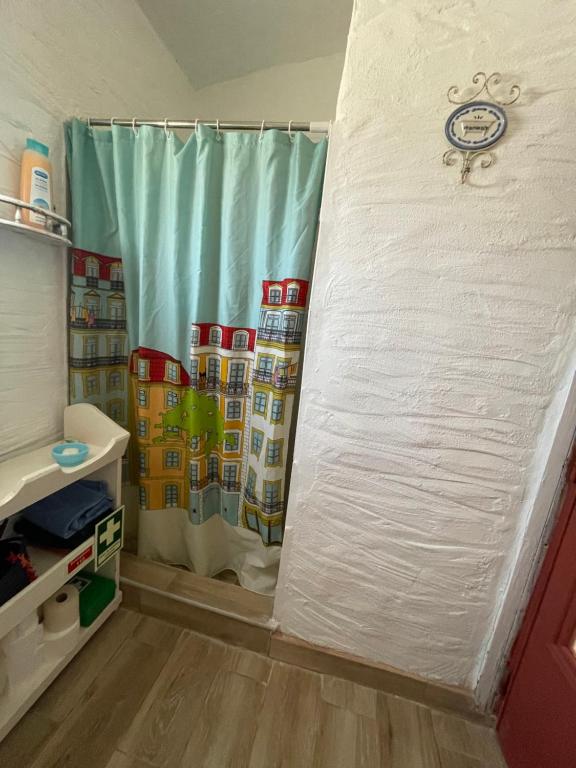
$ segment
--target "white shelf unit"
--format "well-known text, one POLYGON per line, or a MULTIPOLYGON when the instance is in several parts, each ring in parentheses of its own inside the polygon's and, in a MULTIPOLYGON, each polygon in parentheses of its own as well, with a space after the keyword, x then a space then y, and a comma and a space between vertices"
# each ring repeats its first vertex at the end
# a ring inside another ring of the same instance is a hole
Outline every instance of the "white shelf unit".
MULTIPOLYGON (((0 521, 20 511, 35 502, 83 478, 104 481, 117 509, 121 504, 121 461, 129 439, 129 434, 95 407, 89 404, 74 404, 64 410, 64 439, 78 440, 89 444, 89 457, 77 467, 62 468, 51 457, 51 444, 0 463, 0 521)), ((80 570, 93 568, 95 549, 95 543, 93 535, 71 552, 65 554, 34 547, 28 547, 29 554, 38 576, 31 584, 0 607, 0 639, 55 593, 80 570)), ((81 630, 78 642, 72 652, 59 659, 43 662, 26 682, 0 694, 0 742, 5 736, 88 640, 118 607, 121 601, 119 586, 119 555, 117 554, 102 566, 98 573, 116 581, 116 595, 114 600, 90 626, 81 630)))
POLYGON ((68 232, 71 225, 68 220, 54 212, 12 197, 0 194, 0 206, 14 208, 13 219, 0 217, 0 227, 9 229, 14 232, 47 242, 57 246, 70 246, 71 242, 68 238, 68 232), (44 217, 44 226, 33 226, 22 222, 22 210, 38 213, 44 217))

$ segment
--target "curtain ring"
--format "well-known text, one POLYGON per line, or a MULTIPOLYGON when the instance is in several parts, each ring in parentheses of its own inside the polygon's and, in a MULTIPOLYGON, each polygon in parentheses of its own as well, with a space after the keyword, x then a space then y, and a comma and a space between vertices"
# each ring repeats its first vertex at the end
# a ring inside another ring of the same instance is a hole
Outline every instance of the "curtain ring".
POLYGON ((294 121, 290 120, 288 124, 288 135, 291 142, 293 140, 292 129, 291 131, 292 122, 294 121))
POLYGON ((220 128, 220 122, 218 118, 216 121, 216 125, 217 137, 219 138, 221 137, 220 128))
POLYGON ((132 130, 134 135, 137 136, 138 134, 135 125, 136 119, 137 118, 133 117, 132 122, 132 130))
POLYGON ((114 122, 117 118, 116 117, 112 117, 110 120, 110 126, 112 127, 114 126, 114 122))
POLYGON ((169 138, 170 136, 167 125, 169 119, 165 118, 164 123, 164 131, 166 138, 169 138))
POLYGON ((261 124, 259 139, 259 141, 262 141, 263 137, 265 123, 264 119, 261 124))
POLYGON ((197 133, 198 129, 198 120, 196 117, 194 124, 194 130, 195 134, 197 133))

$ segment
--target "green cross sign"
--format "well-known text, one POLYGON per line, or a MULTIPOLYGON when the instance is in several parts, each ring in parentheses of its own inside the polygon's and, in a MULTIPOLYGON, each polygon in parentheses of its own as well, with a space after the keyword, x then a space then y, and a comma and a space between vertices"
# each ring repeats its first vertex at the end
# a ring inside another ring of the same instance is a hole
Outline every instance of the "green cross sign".
POLYGON ((96 555, 95 560, 95 569, 97 570, 121 549, 123 542, 123 520, 124 506, 122 506, 103 519, 96 525, 95 534, 96 555))

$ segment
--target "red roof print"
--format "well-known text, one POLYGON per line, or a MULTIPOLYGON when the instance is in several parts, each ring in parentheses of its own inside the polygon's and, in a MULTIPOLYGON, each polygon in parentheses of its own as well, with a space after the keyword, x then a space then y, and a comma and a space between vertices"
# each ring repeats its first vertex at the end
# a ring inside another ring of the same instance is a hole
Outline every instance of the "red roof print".
POLYGON ((164 382, 175 385, 179 384, 189 386, 190 382, 190 378, 188 373, 180 361, 160 351, 144 347, 140 347, 131 353, 130 364, 130 372, 138 375, 138 364, 139 360, 144 360, 149 361, 147 376, 142 378, 143 381, 164 382), (168 376, 167 362, 178 365, 176 381, 168 376))
POLYGON ((192 325, 192 330, 199 329, 199 334, 198 343, 193 345, 194 348, 205 346, 216 346, 223 349, 232 350, 254 351, 256 335, 256 330, 251 328, 243 327, 234 327, 221 325, 214 323, 197 323, 192 325), (248 334, 248 341, 246 346, 234 345, 234 334, 239 331, 244 332, 248 334), (216 344, 210 341, 212 329, 219 329, 221 338, 220 344, 216 344))
POLYGON ((122 259, 105 256, 97 253, 75 248, 72 251, 72 271, 75 276, 85 276, 86 272, 86 258, 93 258, 97 260, 100 266, 99 271, 99 278, 105 280, 110 280, 110 265, 120 263, 122 259))
POLYGON ((277 306, 291 306, 303 308, 306 307, 309 285, 309 281, 293 278, 288 278, 275 281, 271 280, 262 282, 263 293, 262 294, 262 304, 268 306, 272 305, 277 306), (278 301, 274 295, 271 297, 270 291, 275 289, 280 290, 280 296, 278 301), (271 298, 275 299, 271 302, 271 298))

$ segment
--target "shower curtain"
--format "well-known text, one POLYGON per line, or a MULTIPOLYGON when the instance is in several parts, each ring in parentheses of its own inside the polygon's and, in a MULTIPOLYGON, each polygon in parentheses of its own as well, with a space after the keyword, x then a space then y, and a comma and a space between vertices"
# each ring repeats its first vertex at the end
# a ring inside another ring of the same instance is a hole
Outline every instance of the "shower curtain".
POLYGON ((221 133, 200 125, 185 143, 169 131, 148 127, 95 130, 75 119, 66 126, 74 244, 71 261, 70 306, 70 401, 92 402, 131 430, 130 460, 138 488, 139 512, 138 554, 163 561, 184 565, 205 576, 233 569, 243 586, 265 594, 274 588, 284 523, 287 461, 327 143, 314 143, 301 133, 221 133))

